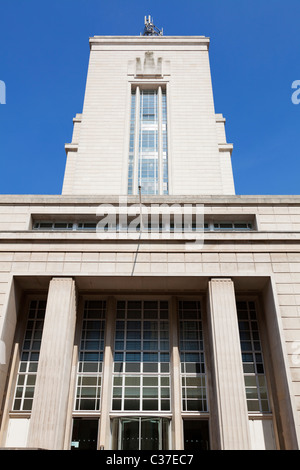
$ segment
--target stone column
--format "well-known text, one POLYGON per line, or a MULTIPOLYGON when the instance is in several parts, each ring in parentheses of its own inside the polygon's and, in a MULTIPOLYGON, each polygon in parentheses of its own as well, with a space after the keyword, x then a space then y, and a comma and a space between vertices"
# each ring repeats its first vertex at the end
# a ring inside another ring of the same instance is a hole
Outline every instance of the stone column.
POLYGON ((101 395, 101 413, 99 439, 101 448, 105 450, 109 450, 110 439, 111 435, 110 424, 110 414, 111 404, 112 388, 113 366, 113 357, 114 345, 115 329, 116 307, 116 302, 115 298, 109 298, 107 304, 106 319, 105 342, 105 346, 103 368, 102 388, 101 395))
POLYGON ((249 427, 242 364, 234 287, 232 279, 213 279, 209 282, 208 293, 208 319, 210 328, 213 369, 212 403, 211 408, 215 407, 213 414, 216 418, 212 425, 217 427, 216 432, 219 436, 217 445, 220 450, 245 450, 250 449, 249 427))
POLYGON ((40 355, 28 438, 27 447, 54 450, 59 450, 63 449, 69 397, 69 392, 76 319, 76 303, 75 282, 70 278, 54 278, 50 281, 47 303, 40 355))
POLYGON ((171 379, 172 401, 172 410, 173 414, 172 423, 172 432, 173 450, 184 450, 183 433, 183 425, 181 413, 182 406, 181 401, 181 378, 180 363, 179 340, 179 334, 177 310, 177 298, 172 298, 170 313, 170 339, 171 361, 171 379))

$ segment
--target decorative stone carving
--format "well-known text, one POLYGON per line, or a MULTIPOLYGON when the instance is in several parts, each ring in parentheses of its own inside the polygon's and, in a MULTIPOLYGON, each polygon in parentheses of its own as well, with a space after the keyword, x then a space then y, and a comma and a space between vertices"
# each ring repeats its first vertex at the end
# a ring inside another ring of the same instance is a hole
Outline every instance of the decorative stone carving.
POLYGON ((170 62, 164 60, 161 57, 155 58, 154 52, 150 51, 146 51, 144 57, 145 58, 137 57, 134 61, 130 61, 128 65, 128 75, 133 75, 140 78, 144 78, 155 77, 160 78, 164 75, 170 75, 170 62))

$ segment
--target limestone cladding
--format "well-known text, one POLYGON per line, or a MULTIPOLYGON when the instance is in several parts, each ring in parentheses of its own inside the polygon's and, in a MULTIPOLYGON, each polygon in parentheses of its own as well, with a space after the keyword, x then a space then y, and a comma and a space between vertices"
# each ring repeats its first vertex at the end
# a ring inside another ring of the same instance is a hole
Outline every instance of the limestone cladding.
POLYGON ((167 92, 168 146, 169 162, 169 194, 176 195, 213 194, 234 194, 234 185, 231 164, 231 147, 226 142, 226 137, 224 128, 225 120, 221 115, 215 114, 208 52, 209 40, 203 37, 193 37, 179 38, 174 37, 146 38, 141 36, 120 38, 96 37, 90 40, 91 47, 84 102, 82 113, 74 119, 73 143, 66 145, 67 161, 63 190, 63 194, 90 195, 127 194, 127 177, 129 138, 130 99, 132 86, 153 87, 164 86, 167 92), (155 64, 161 63, 160 74, 140 74, 136 63, 143 64, 147 53, 151 53, 155 64))
MULTIPOLYGON (((96 219, 96 210, 100 203, 117 203, 117 197, 31 196, 0 196, 0 240, 0 338, 13 333, 15 325, 9 321, 7 311, 14 286, 13 278, 33 290, 43 289, 43 280, 57 276, 83 280, 85 288, 93 288, 93 279, 101 279, 102 290, 113 284, 125 292, 138 286, 144 289, 164 289, 168 292, 169 280, 173 282, 171 292, 177 289, 197 293, 203 279, 222 277, 230 278, 241 291, 250 293, 256 291, 256 280, 271 279, 275 290, 286 355, 299 422, 300 418, 300 226, 300 196, 270 196, 192 197, 180 198, 180 202, 203 204, 205 209, 205 217, 220 220, 245 220, 252 216, 253 230, 245 231, 213 231, 204 233, 204 243, 201 249, 188 249, 182 241, 150 240, 140 243, 130 240, 101 240, 93 231, 41 231, 31 229, 35 220, 67 221, 96 219)), ((147 198, 144 202, 149 204, 153 202, 176 203, 179 199, 169 197, 162 200, 147 198)), ((138 202, 133 197, 131 203, 138 202)))

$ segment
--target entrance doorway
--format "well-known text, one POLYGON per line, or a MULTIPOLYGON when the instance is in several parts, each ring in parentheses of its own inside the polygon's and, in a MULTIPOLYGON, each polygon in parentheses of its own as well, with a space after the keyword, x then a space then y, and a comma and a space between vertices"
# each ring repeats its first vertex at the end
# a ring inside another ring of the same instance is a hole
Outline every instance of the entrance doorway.
POLYGON ((94 419, 74 418, 73 423, 73 427, 71 447, 72 450, 97 450, 97 443, 98 429, 99 419, 94 419))
POLYGON ((140 417, 134 418, 119 418, 114 420, 113 425, 113 449, 124 450, 169 450, 169 419, 163 418, 140 417))
POLYGON ((207 420, 192 420, 186 419, 183 421, 184 427, 184 449, 192 451, 209 450, 210 446, 209 445, 209 428, 207 420))

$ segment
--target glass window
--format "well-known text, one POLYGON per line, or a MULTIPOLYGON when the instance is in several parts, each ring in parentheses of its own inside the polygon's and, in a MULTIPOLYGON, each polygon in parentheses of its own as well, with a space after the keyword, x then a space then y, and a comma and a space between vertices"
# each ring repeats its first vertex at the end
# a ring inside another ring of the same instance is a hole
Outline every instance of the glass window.
POLYGON ((75 410, 86 410, 95 411, 100 410, 100 405, 102 378, 102 374, 104 343, 105 319, 106 301, 85 301, 79 356, 77 378, 77 387, 75 405, 75 410))
POLYGON ((167 106, 166 93, 163 89, 162 94, 162 127, 163 157, 163 194, 168 194, 168 148, 167 125, 167 106))
POLYGON ((252 224, 249 222, 245 221, 237 222, 233 222, 230 221, 226 222, 214 222, 213 226, 209 228, 216 230, 252 230, 253 228, 252 224))
POLYGON ((33 225, 33 229, 42 230, 72 230, 73 228, 73 223, 71 222, 45 222, 39 221, 41 222, 35 222, 33 225))
POLYGON ((117 313, 114 354, 114 373, 112 407, 113 410, 131 411, 135 410, 150 411, 148 410, 163 411, 170 411, 170 381, 169 377, 170 371, 168 306, 164 301, 123 301, 117 303, 117 313))
POLYGON ((180 355, 181 361, 182 411, 200 411, 204 412, 208 411, 206 387, 206 374, 201 314, 201 305, 199 301, 179 301, 179 315, 180 337, 180 355))
POLYGON ((23 345, 16 386, 13 407, 13 411, 30 411, 32 407, 35 386, 42 336, 44 321, 46 306, 46 300, 32 300, 30 303, 29 308, 27 324, 23 345))
POLYGON ((266 413, 270 412, 265 370, 258 323, 255 302, 251 301, 237 301, 237 310, 239 327, 241 350, 244 375, 245 387, 248 410, 251 413, 266 413))
POLYGON ((139 89, 139 100, 137 100, 137 94, 136 90, 132 90, 131 101, 130 130, 129 145, 128 174, 128 194, 137 194, 138 188, 134 188, 134 180, 135 166, 137 173, 136 177, 141 190, 142 194, 159 194, 161 184, 163 194, 168 194, 168 151, 167 128, 167 106, 165 89, 160 95, 158 89, 147 90, 139 89), (139 109, 138 123, 136 123, 136 119, 137 109, 139 109), (160 134, 162 141, 161 149, 159 147, 159 138, 160 134), (138 148, 135 148, 135 142, 136 136, 138 139, 138 148), (138 135, 134 135, 137 127, 138 135), (161 165, 161 176, 159 169, 161 165))
POLYGON ((133 91, 131 97, 130 123, 130 128, 129 149, 128 172, 128 195, 133 194, 133 185, 134 163, 135 141, 135 124, 136 102, 136 95, 135 91, 133 91))
MULTIPOLYGON (((154 131, 147 131, 146 129, 143 133, 140 141, 143 147, 143 157, 139 161, 139 173, 144 182, 144 187, 143 192, 145 193, 147 187, 150 194, 154 194, 158 187, 159 161, 157 157, 157 143, 154 131)), ((33 225, 33 230, 50 231, 61 231, 68 230, 93 231, 97 229, 98 222, 93 221, 85 222, 49 222, 35 221, 33 225)), ((190 230, 194 231, 211 230, 253 230, 253 225, 247 221, 235 223, 231 222, 224 222, 197 223, 193 221, 189 225, 190 230)), ((144 226, 153 231, 171 230, 172 232, 177 231, 183 231, 183 224, 187 230, 187 222, 180 219, 175 224, 172 216, 170 224, 162 223, 152 213, 151 221, 145 222, 144 226)), ((133 218, 129 219, 127 223, 122 222, 116 217, 116 222, 111 224, 107 223, 104 227, 105 231, 128 231, 139 231, 139 223, 133 218)), ((163 161, 163 193, 167 195, 168 179, 168 164, 167 159, 163 161)), ((134 153, 130 158, 130 165, 128 176, 128 193, 132 195, 133 181, 133 163, 134 153)))

